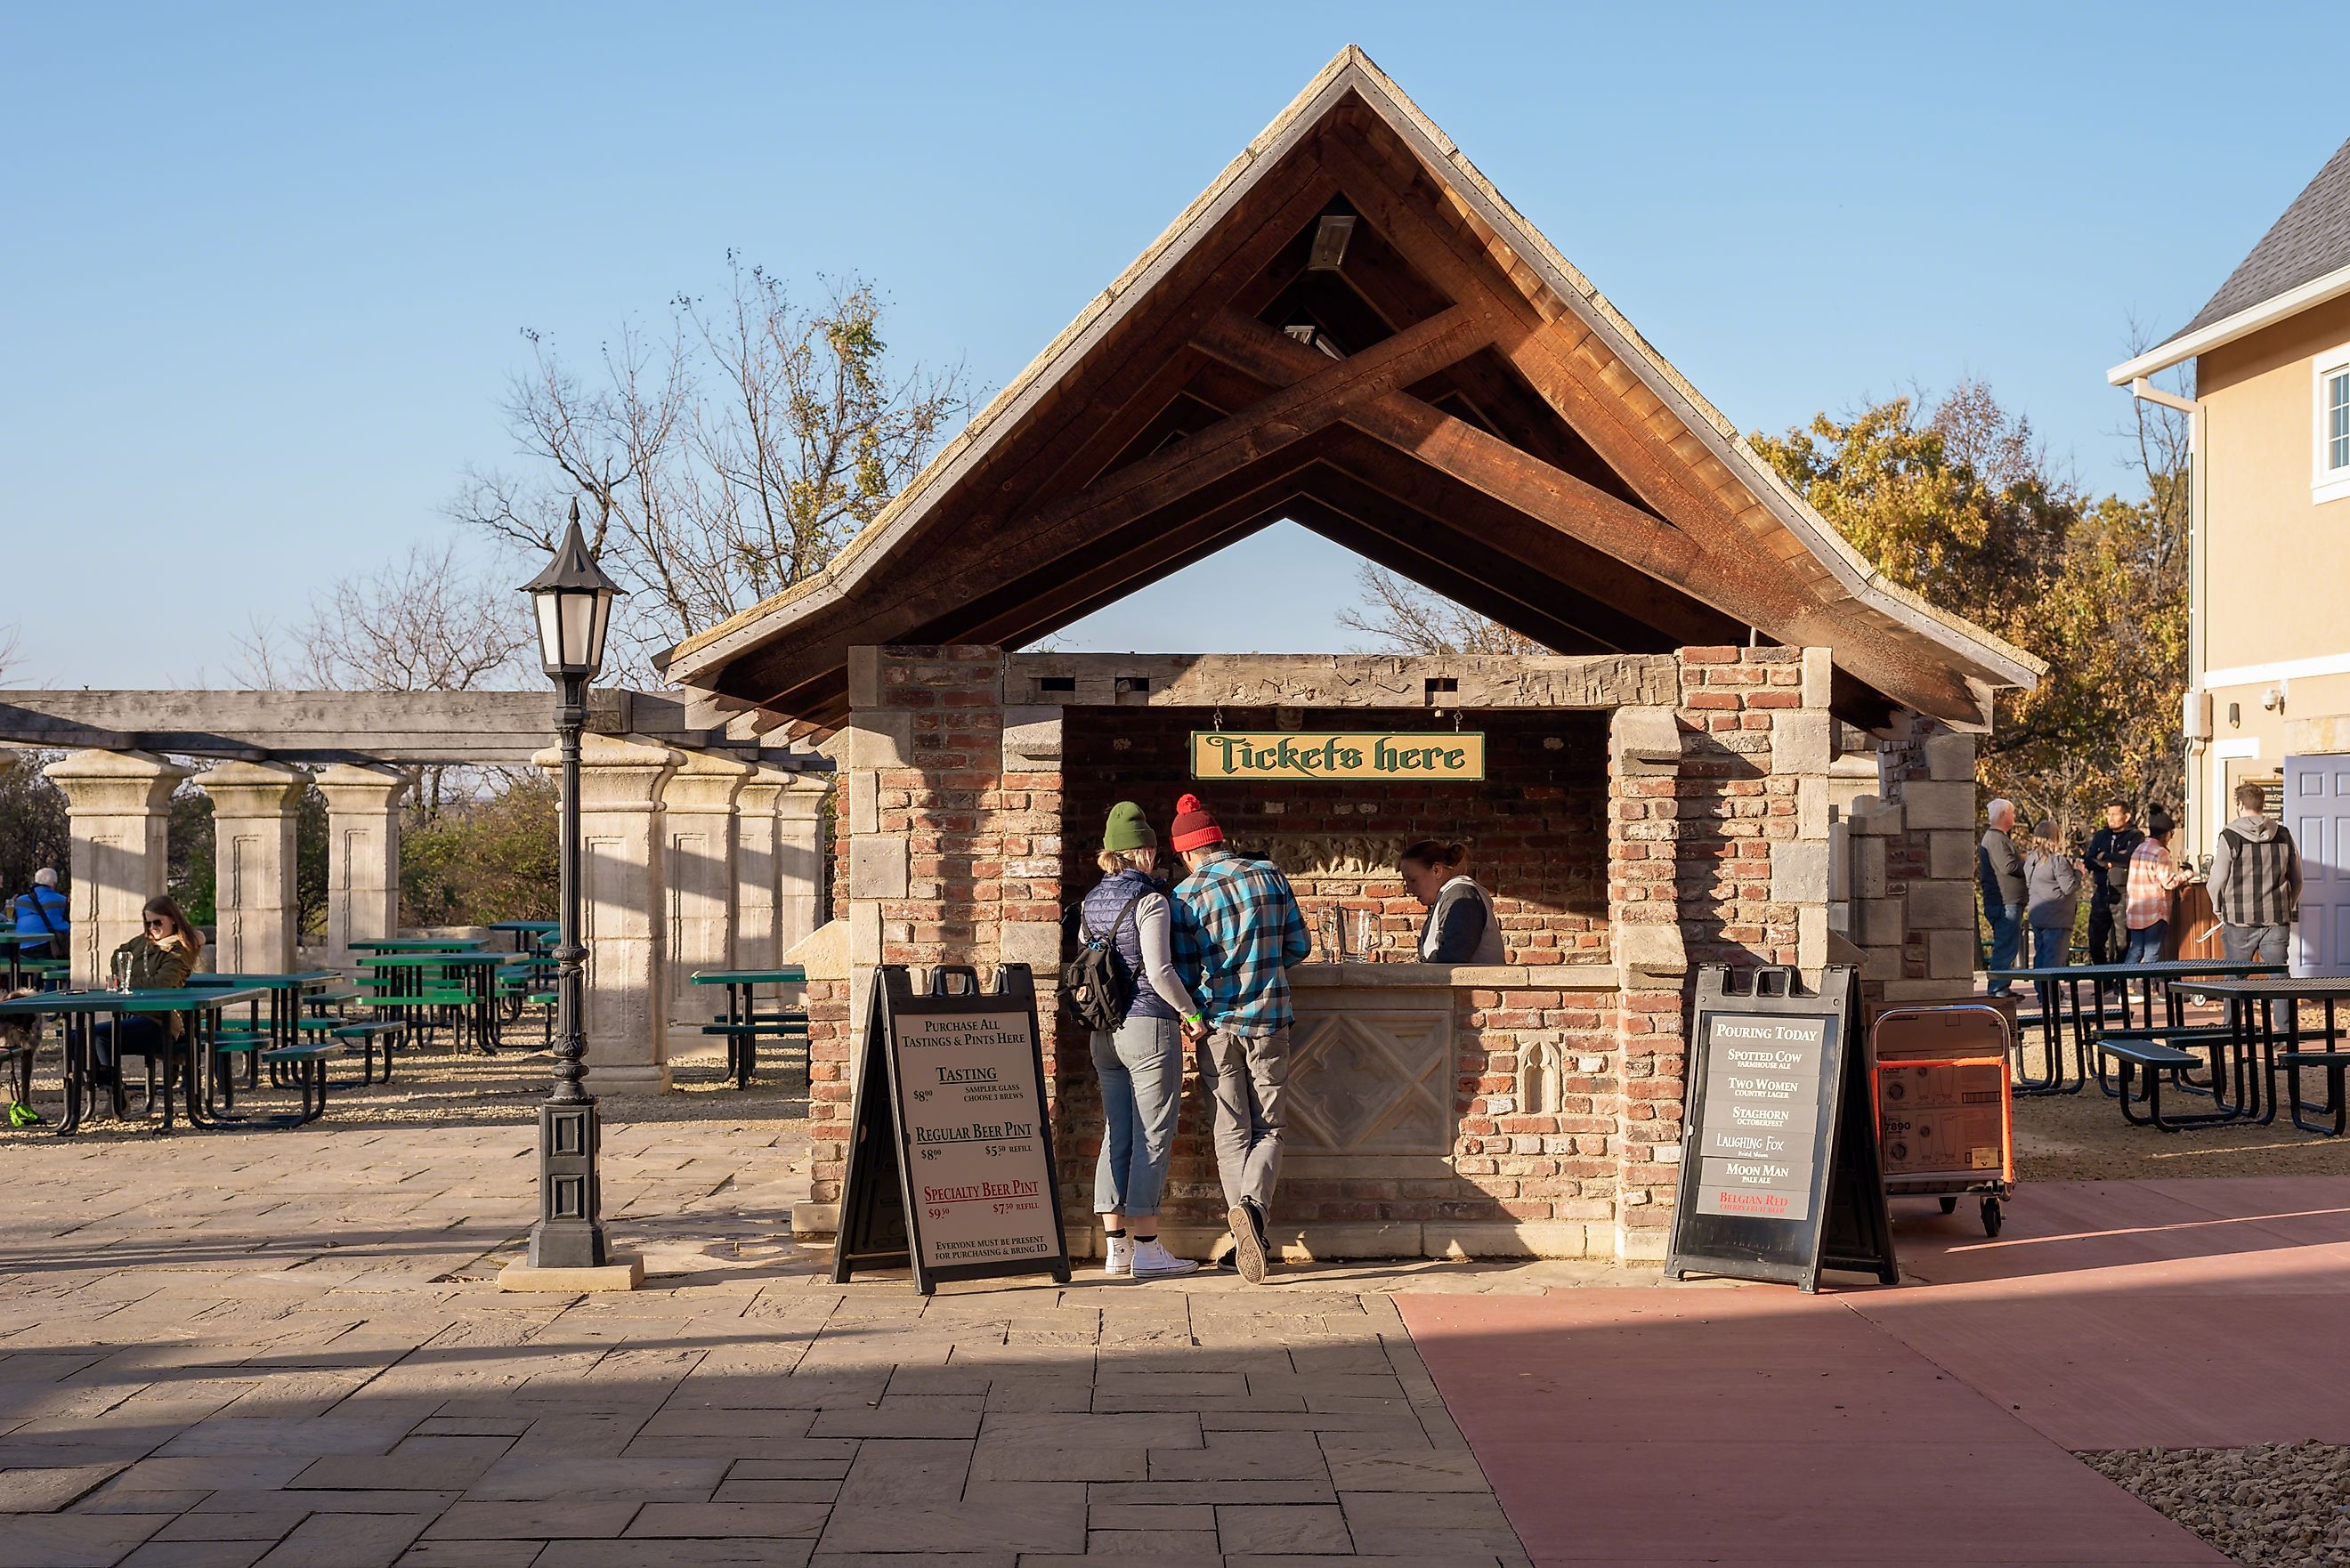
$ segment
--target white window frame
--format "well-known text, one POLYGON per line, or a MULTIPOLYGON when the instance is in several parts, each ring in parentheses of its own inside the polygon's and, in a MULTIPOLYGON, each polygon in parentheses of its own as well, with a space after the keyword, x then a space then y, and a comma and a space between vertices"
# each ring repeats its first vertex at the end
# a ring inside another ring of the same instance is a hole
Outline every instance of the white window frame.
POLYGON ((2350 465, 2329 466, 2328 381, 2335 377, 2350 373, 2350 344, 2345 344, 2316 357, 2313 363, 2313 504, 2320 504, 2350 498, 2350 465))

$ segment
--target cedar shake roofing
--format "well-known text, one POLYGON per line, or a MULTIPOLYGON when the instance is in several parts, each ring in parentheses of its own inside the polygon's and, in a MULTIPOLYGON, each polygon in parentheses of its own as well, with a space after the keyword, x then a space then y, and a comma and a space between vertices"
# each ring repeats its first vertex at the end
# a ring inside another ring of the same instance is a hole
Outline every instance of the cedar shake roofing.
POLYGON ((1805 503, 1359 49, 1349 47, 823 571, 670 649, 663 671, 723 711, 823 730, 847 715, 848 649, 886 644, 1028 643, 1284 517, 1564 652, 1640 652, 1763 639, 1833 650, 1842 713, 1875 724, 1897 703, 1960 724, 1985 724, 1994 689, 2035 685, 2041 661, 1887 581, 1805 503), (1343 213, 1356 221, 1339 268, 1316 269, 1307 254, 1322 219, 1343 213))
POLYGON ((2320 276, 2350 266, 2350 140, 2345 140, 2190 322, 2171 337, 2180 337, 2262 304, 2320 276))

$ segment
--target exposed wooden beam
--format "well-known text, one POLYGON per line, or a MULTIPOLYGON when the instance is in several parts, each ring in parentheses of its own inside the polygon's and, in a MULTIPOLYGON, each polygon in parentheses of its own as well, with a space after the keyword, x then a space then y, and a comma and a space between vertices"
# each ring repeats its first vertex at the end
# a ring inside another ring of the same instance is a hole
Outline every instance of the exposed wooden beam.
MULTIPOLYGON (((1359 400, 1342 411, 1345 421, 1480 491, 1576 535, 1656 576, 1698 587, 1692 579, 1713 576, 1696 541, 1671 525, 1499 439, 1399 390, 1359 400)), ((1312 372, 1319 353, 1253 319, 1226 311, 1211 319, 1195 341, 1203 350, 1225 364, 1274 385, 1289 384, 1312 372)))
MULTIPOLYGON (((1407 260, 1455 302, 1477 312, 1495 334, 1496 348, 1560 415, 1648 504, 1686 528, 1725 527, 1751 549, 1754 541, 1721 499, 1693 479, 1682 460, 1650 430, 1627 418, 1621 397, 1576 359, 1565 332, 1554 328, 1520 293, 1489 275, 1490 261, 1471 250, 1461 237, 1430 219, 1343 135, 1329 134, 1315 141, 1317 157, 1346 195, 1407 260)), ((1578 338, 1585 331, 1576 322, 1569 328, 1578 338)))
MULTIPOLYGON (((1484 346, 1482 328, 1469 312, 1450 311, 1336 363, 1310 350, 1319 368, 1251 407, 1159 452, 1118 470, 1085 490, 1023 521, 1018 556, 1028 561, 1055 559, 1082 549, 1087 541, 1270 457, 1315 431, 1339 421, 1352 406, 1427 376, 1484 346)), ((925 594, 965 600, 1016 574, 993 538, 984 550, 948 557, 926 577, 866 610, 858 624, 825 636, 846 646, 889 641, 925 615, 907 606, 925 594)), ((721 688, 767 705, 788 693, 790 675, 804 651, 797 639, 771 645, 730 668, 721 688)))
MULTIPOLYGON (((1355 431, 1334 431, 1320 443, 1321 462, 1314 472, 1315 493, 1343 510, 1372 522, 1382 515, 1381 504, 1404 506, 1449 535, 1482 541, 1499 552, 1506 564, 1495 567, 1505 581, 1528 573, 1540 578, 1545 592, 1554 583, 1620 612, 1630 622, 1656 628, 1661 647, 1713 645, 1745 640, 1748 626, 1676 586, 1643 573, 1595 546, 1428 467, 1401 458, 1392 447, 1355 431)), ((1639 639, 1627 623, 1613 639, 1634 646, 1639 639)))

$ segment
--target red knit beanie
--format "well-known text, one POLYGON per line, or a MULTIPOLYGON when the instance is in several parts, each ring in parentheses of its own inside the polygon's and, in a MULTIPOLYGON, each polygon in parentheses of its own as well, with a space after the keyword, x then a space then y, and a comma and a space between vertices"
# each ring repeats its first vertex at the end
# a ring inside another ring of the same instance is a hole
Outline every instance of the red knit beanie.
POLYGON ((1170 830, 1170 843, 1176 851, 1191 850, 1224 842, 1224 834, 1196 794, 1185 794, 1179 799, 1170 830))

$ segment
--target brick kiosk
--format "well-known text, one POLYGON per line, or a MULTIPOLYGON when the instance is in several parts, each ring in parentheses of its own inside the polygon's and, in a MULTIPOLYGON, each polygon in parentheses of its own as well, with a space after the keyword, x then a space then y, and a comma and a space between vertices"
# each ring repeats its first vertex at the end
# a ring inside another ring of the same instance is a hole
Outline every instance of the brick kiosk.
MULTIPOLYGON (((1283 1241, 1310 1256, 1660 1256, 1676 1169, 1682 1096, 1681 1011, 1690 963, 1727 958, 1818 967, 1828 938, 1827 658, 1819 650, 1721 648, 1627 659, 1021 656, 969 645, 856 649, 850 661, 853 710, 837 747, 844 794, 835 912, 847 929, 846 973, 814 991, 814 1199, 795 1227, 818 1234, 836 1223, 849 1109, 847 1063, 868 965, 1030 962, 1046 981, 1060 959, 1059 910, 1095 879, 1090 853, 1108 803, 1131 794, 1161 820, 1186 780, 1178 741, 1216 712, 1236 729, 1278 713, 1294 728, 1480 729, 1489 736, 1486 782, 1444 785, 1318 783, 1206 785, 1234 842, 1286 865, 1307 909, 1367 912, 1394 944, 1371 961, 1308 962, 1296 978, 1295 1121, 1275 1223, 1283 1241), (1393 876, 1393 849, 1438 831, 1467 838, 1502 916, 1508 963, 1476 968, 1409 962, 1420 912, 1393 876), (1430 690, 1461 704, 1430 717, 1430 690)), ((1087 1044, 1047 1008, 1045 1054, 1066 1207, 1081 1239, 1099 1123, 1087 1044)), ((1175 1244, 1203 1248, 1223 1230, 1197 1082, 1189 1085, 1166 1226, 1175 1244)))
MULTIPOLYGON (((826 749, 841 769, 834 925, 801 944, 815 978, 815 1194, 794 1225, 815 1235, 835 1224, 848 1107, 845 1047, 875 963, 1057 964, 1059 909, 1091 880, 1089 844, 1108 801, 1130 794, 1165 827, 1176 735, 1217 718, 1259 729, 1486 730, 1492 768, 1483 785, 1207 787, 1220 815, 1294 872, 1308 907, 1370 916, 1391 939, 1417 926, 1388 868, 1399 837, 1443 826, 1498 895, 1506 964, 1431 971, 1398 947, 1305 972, 1298 986, 1300 1126, 1275 1222, 1313 1254, 1513 1254, 1660 1258, 1676 1172, 1686 986, 1704 961, 1866 961, 1882 994, 1949 985, 1967 877, 1942 841, 1972 811, 1953 758, 1989 725, 1995 692, 2036 681, 2037 660, 1884 581, 1357 49, 1336 57, 1215 182, 820 572, 669 651, 660 663, 695 712, 826 749), (1016 651, 1278 521, 1298 524, 1555 652, 1533 658, 1075 655, 1016 651)), ((1076 1218, 1095 1116, 1086 1053, 1058 1030, 1046 1044, 1062 1179, 1076 1218)), ((1216 1222, 1191 1103, 1168 1234, 1196 1248, 1216 1222)))

